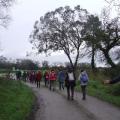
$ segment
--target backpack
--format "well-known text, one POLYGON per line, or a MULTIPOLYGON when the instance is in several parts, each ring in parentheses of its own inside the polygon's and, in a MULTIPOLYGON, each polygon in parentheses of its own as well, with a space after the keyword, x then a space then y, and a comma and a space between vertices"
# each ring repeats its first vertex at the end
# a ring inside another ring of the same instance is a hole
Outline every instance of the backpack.
POLYGON ((74 80, 74 76, 73 73, 68 73, 68 75, 69 81, 73 81, 74 80))
POLYGON ((49 76, 48 72, 45 72, 44 74, 44 78, 47 79, 49 78, 49 76))
POLYGON ((88 78, 86 74, 82 74, 80 78, 81 82, 82 82, 86 83, 88 80, 88 78))
POLYGON ((50 79, 52 80, 56 80, 56 73, 55 72, 51 72, 50 75, 50 79))
POLYGON ((58 77, 60 81, 63 81, 65 79, 65 75, 64 72, 59 72, 58 77))

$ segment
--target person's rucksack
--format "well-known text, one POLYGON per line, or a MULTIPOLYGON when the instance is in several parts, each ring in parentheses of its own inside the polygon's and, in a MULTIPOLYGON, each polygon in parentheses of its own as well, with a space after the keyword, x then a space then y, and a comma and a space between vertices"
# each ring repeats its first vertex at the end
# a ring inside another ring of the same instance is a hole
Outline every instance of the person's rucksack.
POLYGON ((51 72, 50 75, 50 79, 52 80, 56 80, 56 73, 55 72, 51 72))
POLYGON ((80 78, 81 81, 85 83, 86 82, 88 81, 88 78, 86 74, 82 74, 80 78))

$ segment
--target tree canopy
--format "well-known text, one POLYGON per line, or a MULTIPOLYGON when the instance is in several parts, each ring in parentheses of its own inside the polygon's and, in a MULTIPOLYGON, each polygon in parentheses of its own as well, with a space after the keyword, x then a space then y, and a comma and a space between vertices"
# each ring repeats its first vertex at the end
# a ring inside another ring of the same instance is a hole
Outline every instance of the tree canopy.
POLYGON ((58 8, 53 11, 47 12, 44 16, 40 17, 40 20, 35 22, 33 31, 30 35, 30 41, 38 51, 38 53, 51 53, 57 51, 64 51, 69 60, 71 67, 75 70, 77 66, 79 58, 83 56, 87 56, 92 59, 91 60, 91 65, 93 70, 95 67, 95 59, 99 52, 100 57, 104 60, 112 67, 116 67, 115 61, 113 59, 113 55, 110 53, 114 53, 115 57, 114 58, 118 60, 119 59, 120 59, 119 55, 120 47, 120 18, 118 17, 107 19, 108 17, 104 12, 101 20, 98 16, 89 14, 86 9, 81 8, 79 5, 73 8, 73 9, 68 6, 58 8), (88 50, 86 51, 85 51, 84 55, 80 54, 83 52, 81 48, 84 48, 88 50), (72 54, 73 56, 74 54, 74 60, 73 58, 72 54))
POLYGON ((39 53, 45 52, 60 51, 62 50, 67 56, 70 62, 72 68, 74 69, 76 68, 80 52, 80 46, 82 45, 83 39, 81 33, 82 35, 82 30, 84 26, 84 22, 88 21, 87 20, 88 13, 86 9, 83 9, 79 6, 77 6, 73 9, 72 9, 68 6, 64 7, 60 7, 53 11, 46 13, 44 16, 40 17, 40 21, 36 21, 34 27, 34 29, 31 35, 30 34, 31 42, 37 48, 39 53), (73 54, 75 55, 75 59, 73 61, 71 55, 73 54))
POLYGON ((0 26, 7 27, 8 23, 10 19, 9 13, 8 12, 8 8, 11 7, 11 6, 15 0, 0 0, 0 26))

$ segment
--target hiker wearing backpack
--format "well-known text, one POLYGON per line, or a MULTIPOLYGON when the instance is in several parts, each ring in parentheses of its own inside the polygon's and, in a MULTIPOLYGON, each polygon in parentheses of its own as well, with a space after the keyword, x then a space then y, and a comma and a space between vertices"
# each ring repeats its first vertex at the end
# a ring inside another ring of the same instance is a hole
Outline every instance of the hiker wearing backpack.
POLYGON ((36 77, 37 87, 41 88, 40 87, 40 83, 42 78, 42 75, 41 71, 39 71, 36 73, 36 77))
POLYGON ((60 70, 58 73, 58 78, 59 86, 59 90, 63 89, 64 91, 64 84, 65 78, 65 74, 63 70, 60 70))
POLYGON ((67 95, 68 101, 69 99, 74 100, 74 89, 76 84, 75 81, 76 83, 74 74, 73 69, 68 67, 68 70, 66 74, 65 85, 67 89, 67 95))
POLYGON ((51 90, 51 88, 54 92, 55 88, 55 84, 57 77, 56 72, 52 69, 49 74, 49 79, 50 85, 49 89, 51 90))
POLYGON ((87 74, 85 70, 81 70, 81 72, 79 78, 82 92, 83 96, 82 99, 85 100, 86 98, 86 89, 88 82, 89 79, 87 74))
POLYGON ((49 72, 47 71, 46 70, 43 77, 44 79, 45 87, 49 86, 48 85, 49 79, 49 72))

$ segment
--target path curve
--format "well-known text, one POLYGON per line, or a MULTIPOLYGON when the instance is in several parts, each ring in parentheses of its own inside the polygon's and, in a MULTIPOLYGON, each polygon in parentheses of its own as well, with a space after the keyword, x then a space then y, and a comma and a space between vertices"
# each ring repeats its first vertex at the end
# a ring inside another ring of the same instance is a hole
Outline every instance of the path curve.
POLYGON ((28 86, 32 88, 34 92, 37 97, 38 103, 38 109, 35 114, 35 120, 120 120, 120 109, 110 105, 105 102, 98 100, 96 98, 88 96, 88 100, 84 101, 81 100, 80 97, 80 93, 76 93, 76 96, 79 96, 79 97, 75 97, 76 100, 72 101, 68 101, 66 98, 66 93, 64 92, 55 91, 55 92, 49 90, 48 88, 42 87, 38 89, 34 84, 31 84, 27 83, 28 86), (102 110, 101 111, 101 107, 99 107, 104 105, 105 107, 109 106, 108 108, 104 108, 104 106, 102 110), (109 107, 110 107, 112 111, 109 113, 109 107), (105 110, 108 110, 108 113, 103 113, 107 111, 105 110), (112 116, 111 113, 113 112, 115 112, 112 116), (98 103, 93 103, 96 102, 98 103), (100 115, 101 114, 103 115, 100 115))

